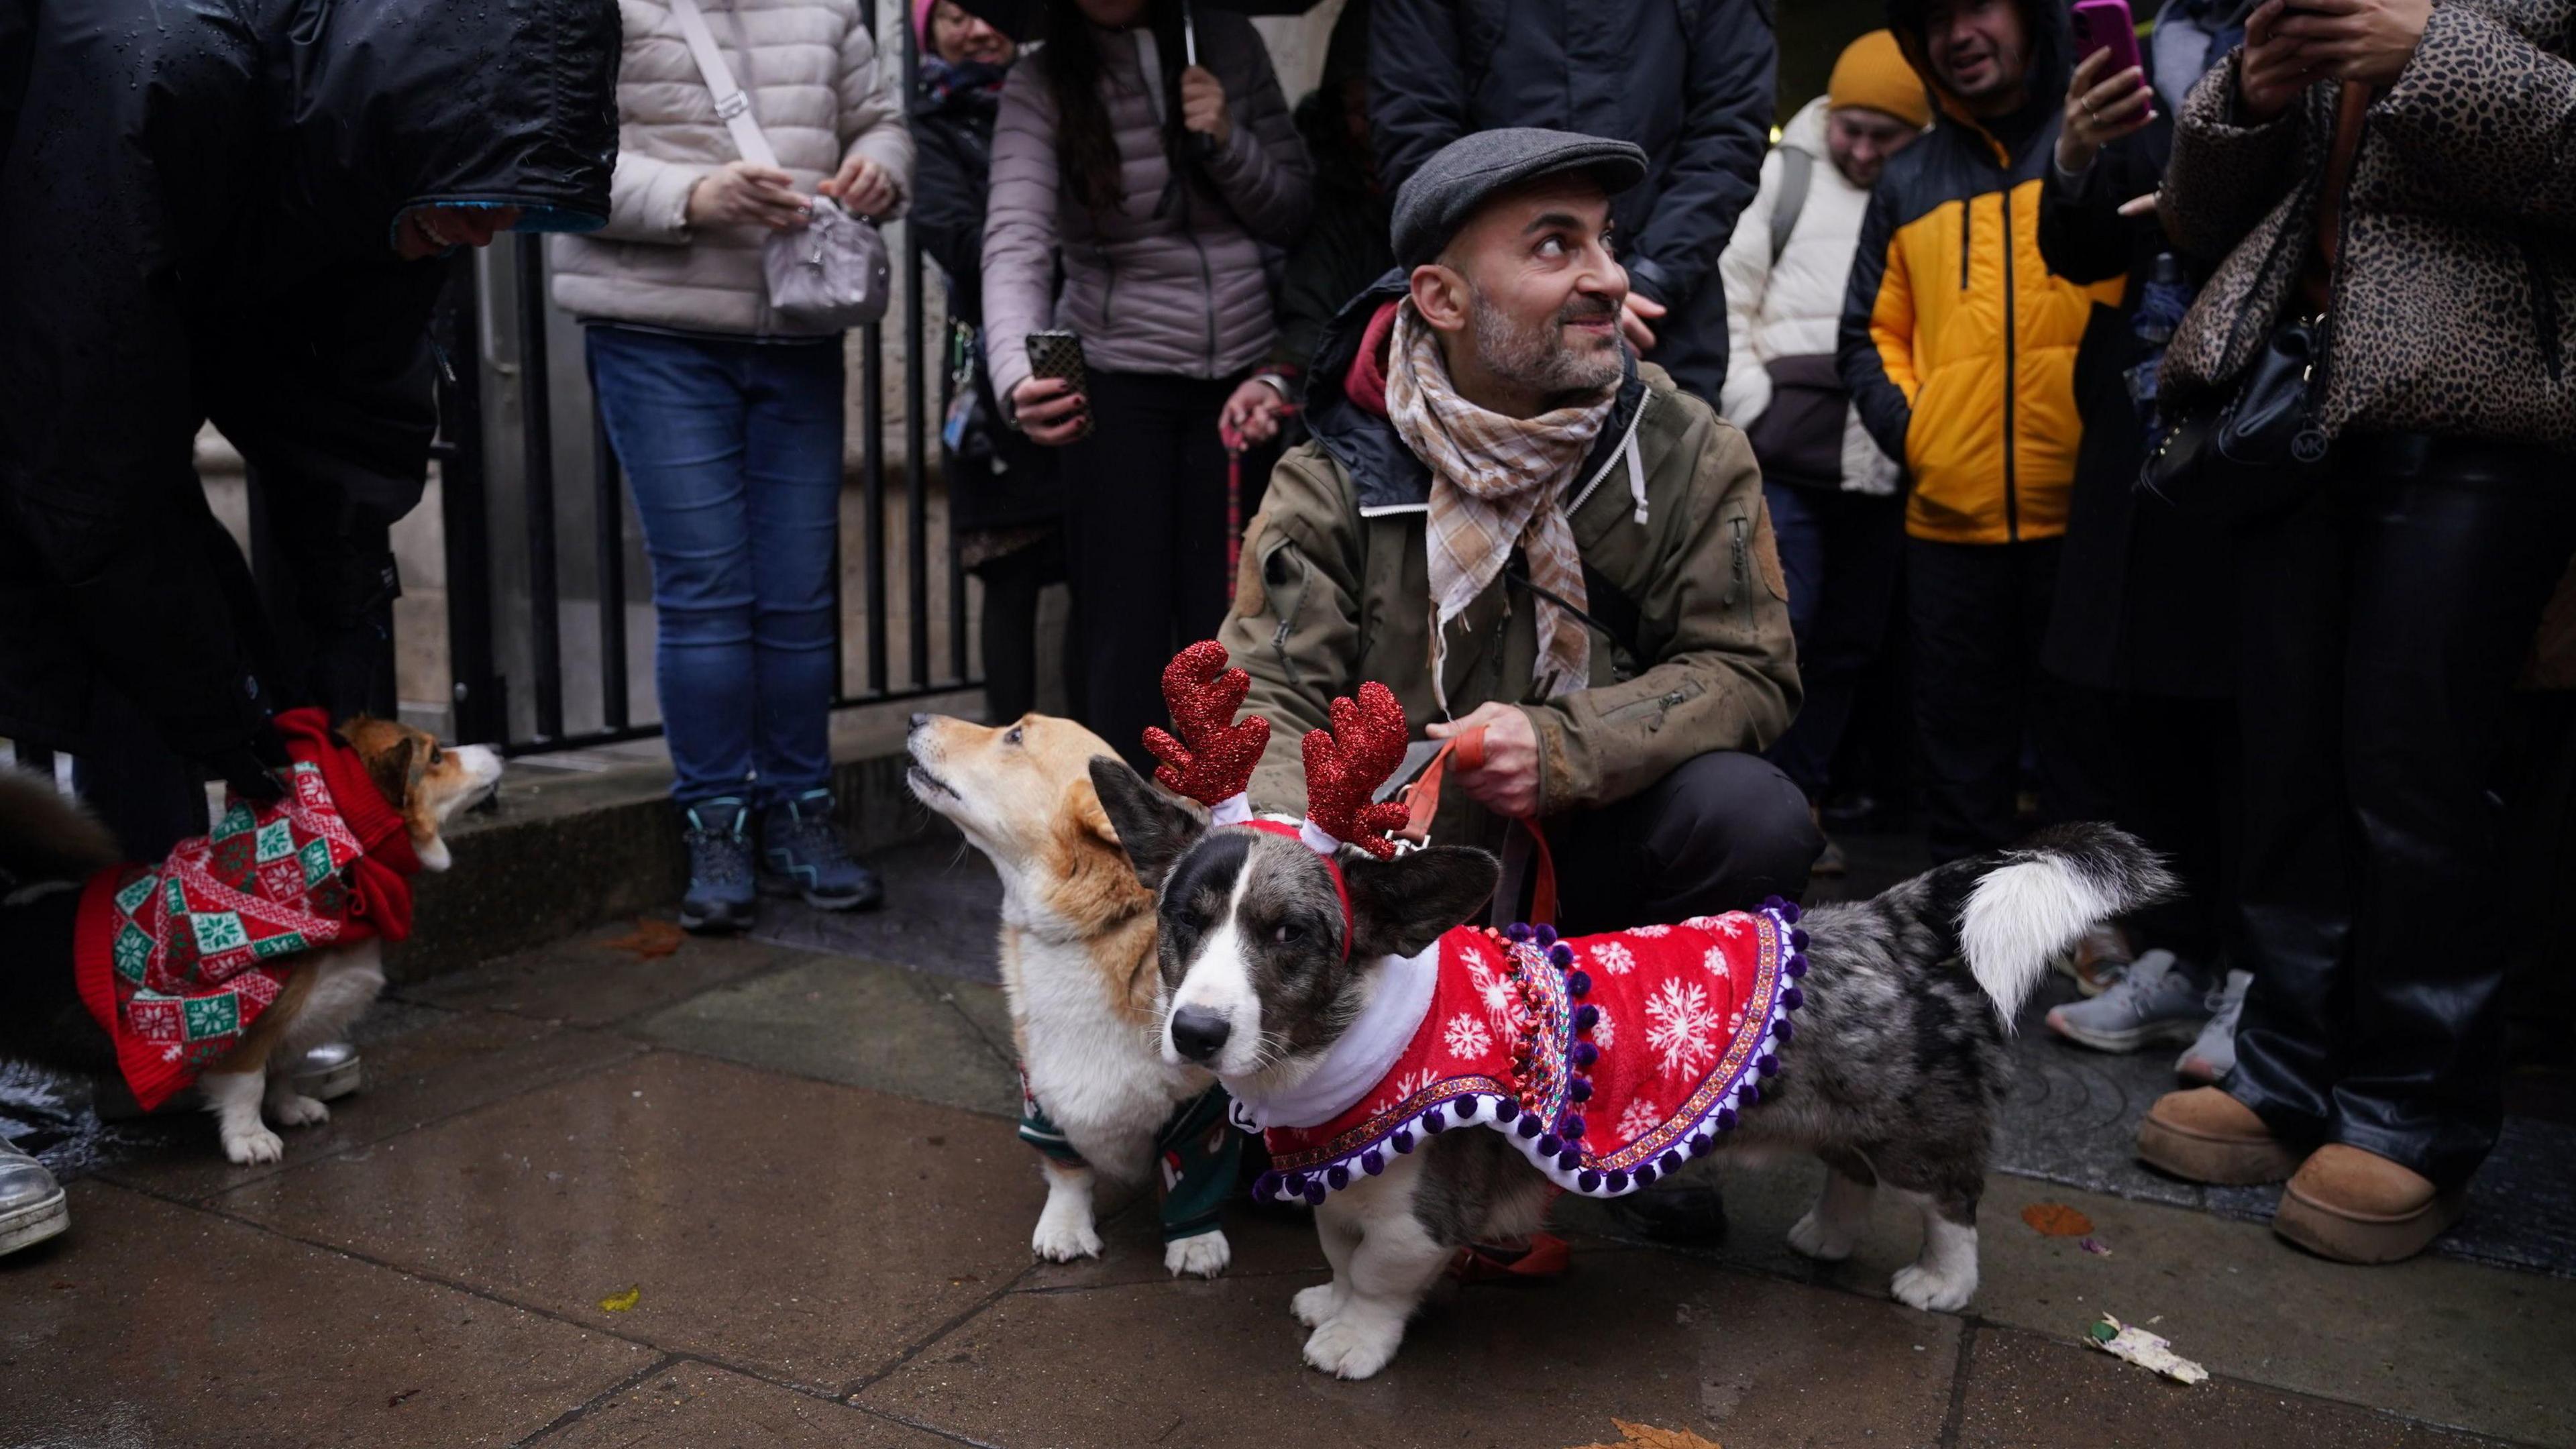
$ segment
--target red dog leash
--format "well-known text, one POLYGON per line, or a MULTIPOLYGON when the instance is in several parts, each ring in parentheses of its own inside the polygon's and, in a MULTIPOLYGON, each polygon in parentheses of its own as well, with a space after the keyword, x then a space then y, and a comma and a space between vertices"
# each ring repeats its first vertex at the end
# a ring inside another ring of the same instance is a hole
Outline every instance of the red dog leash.
MULTIPOLYGON (((1461 769, 1474 770, 1485 764, 1486 727, 1479 725, 1463 731, 1447 741, 1401 795, 1409 810, 1407 823, 1396 837, 1418 845, 1426 842, 1431 824, 1438 811, 1447 764, 1454 754, 1461 769)), ((1515 822, 1526 832, 1533 855, 1532 901, 1526 920, 1533 925, 1555 923, 1557 902, 1556 874, 1547 839, 1534 820, 1520 819, 1515 822)))

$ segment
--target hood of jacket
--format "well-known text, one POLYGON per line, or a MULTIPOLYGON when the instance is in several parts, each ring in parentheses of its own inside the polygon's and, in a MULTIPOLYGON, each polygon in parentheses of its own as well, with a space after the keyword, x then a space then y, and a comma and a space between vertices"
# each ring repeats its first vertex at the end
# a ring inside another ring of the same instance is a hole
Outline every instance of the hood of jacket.
MULTIPOLYGON (((2011 138, 2010 143, 1985 122, 1971 115, 1961 100, 1939 78, 1928 61, 1925 34, 1929 0, 1887 0, 1887 21, 1902 53, 1925 82, 1936 103, 1935 128, 1962 133, 1975 139, 2005 167, 2046 128, 2044 123, 2031 133, 2011 138)), ((2071 34, 2066 5, 2048 0, 2014 0, 2024 22, 2030 50, 2025 67, 2025 106, 2039 110, 2043 118, 2059 107, 2072 73, 2071 34)))
POLYGON ((1801 107, 1783 127, 1778 146, 1806 153, 1821 165, 1832 165, 1826 129, 1830 101, 1828 97, 1818 95, 1801 107))
MULTIPOLYGON (((1431 480, 1429 470, 1409 449, 1383 414, 1361 406, 1348 396, 1342 384, 1356 361, 1361 339, 1380 307, 1402 300, 1408 290, 1408 271, 1399 267, 1389 271, 1343 308, 1327 327, 1304 385, 1303 410, 1312 437, 1351 474, 1363 513, 1427 506, 1431 480)), ((1633 353, 1622 345, 1623 379, 1610 414, 1576 477, 1585 481, 1596 475, 1627 432, 1648 391, 1633 353)))
POLYGON ((484 0, 470 7, 299 0, 271 63, 283 67, 284 147, 277 227, 325 256, 371 258, 385 251, 402 211, 429 204, 520 208, 519 229, 585 231, 606 224, 618 139, 616 84, 622 30, 615 0, 484 0))

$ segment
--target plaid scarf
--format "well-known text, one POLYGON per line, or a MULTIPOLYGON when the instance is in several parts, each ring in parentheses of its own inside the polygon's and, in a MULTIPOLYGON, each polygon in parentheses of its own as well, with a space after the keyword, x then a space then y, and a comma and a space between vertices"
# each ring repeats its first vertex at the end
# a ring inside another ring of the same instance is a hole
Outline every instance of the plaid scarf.
MULTIPOLYGON (((1526 553, 1532 584, 1581 610, 1587 602, 1578 549, 1561 498, 1603 428, 1617 393, 1613 387, 1591 402, 1520 419, 1485 410, 1455 392, 1436 334, 1406 301, 1395 319, 1386 392, 1389 418, 1401 439, 1431 471, 1427 535, 1429 585, 1433 609, 1431 674, 1436 698, 1445 714, 1445 628, 1499 577, 1515 545, 1526 553)), ((1542 596, 1537 600, 1535 622, 1540 648, 1535 681, 1549 698, 1589 687, 1590 637, 1582 621, 1542 596)))

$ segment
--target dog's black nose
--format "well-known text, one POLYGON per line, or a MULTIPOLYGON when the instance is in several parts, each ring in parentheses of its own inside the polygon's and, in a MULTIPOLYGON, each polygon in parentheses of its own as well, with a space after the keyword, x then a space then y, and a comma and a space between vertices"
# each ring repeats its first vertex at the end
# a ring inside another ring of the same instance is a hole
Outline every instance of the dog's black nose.
POLYGON ((1224 1016, 1199 1008, 1183 1008, 1175 1013, 1171 1021, 1171 1036, 1175 1047, 1183 1057, 1191 1061, 1203 1063, 1210 1061, 1223 1048, 1230 1036, 1230 1023, 1224 1016))
POLYGON ((915 712, 909 715, 908 721, 909 729, 916 731, 924 727, 932 717, 928 713, 915 712))

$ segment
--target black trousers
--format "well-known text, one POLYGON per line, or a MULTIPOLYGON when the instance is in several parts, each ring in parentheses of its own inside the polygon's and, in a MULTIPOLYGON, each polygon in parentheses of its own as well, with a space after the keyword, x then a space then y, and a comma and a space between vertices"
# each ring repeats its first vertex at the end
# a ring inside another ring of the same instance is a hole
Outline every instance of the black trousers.
POLYGON ((1794 900, 1805 893, 1809 869, 1824 844, 1808 812, 1805 794, 1778 767, 1749 752, 1715 751, 1688 759, 1654 784, 1626 800, 1548 820, 1545 829, 1558 872, 1560 929, 1569 934, 1595 933, 1751 907, 1774 894, 1794 900))
POLYGON ((2242 793, 2235 787, 2242 770, 2236 702, 2225 698, 2185 698, 2121 692, 2102 696, 2107 783, 2112 801, 2111 819, 2162 855, 2183 886, 2179 895, 2135 913, 2127 922, 2134 946, 2174 951, 2185 974, 2207 986, 2217 984, 2235 961, 2236 867, 2242 848, 2242 793))
POLYGON ((2243 940, 2253 977, 2228 1089, 2290 1141, 2338 1141, 2402 1163, 2447 1188, 2464 1183, 2493 1145, 2501 1124, 2501 988, 2511 922, 2487 897, 2503 880, 2504 803, 2490 790, 2507 693, 2524 662, 2544 604, 2576 548, 2576 495, 2564 456, 2407 437, 2348 439, 2335 475, 2301 510, 2251 531, 2240 554, 2246 857, 2241 887, 2243 940))
POLYGON ((1065 448, 1063 463, 1068 492, 1068 568, 1085 697, 1084 722, 1141 770, 1154 765, 1141 742, 1145 727, 1169 723, 1160 690, 1160 672, 1181 646, 1213 636, 1232 595, 1225 559, 1227 459, 1216 427, 1222 405, 1240 379, 1200 380, 1179 377, 1094 372, 1089 377, 1093 435, 1065 448))
POLYGON ((1981 546, 1907 539, 1907 611, 1912 624, 1914 705, 1922 758, 1930 853, 1936 864, 1999 848, 2020 836, 2016 811, 2025 743, 2038 751, 2042 817, 2051 821, 2083 817, 2094 794, 2067 733, 2071 706, 2066 687, 2039 668, 2040 645, 2053 604, 2061 539, 1981 546))
MULTIPOLYGON (((973 573, 983 586, 979 636, 984 672, 988 719, 998 723, 1016 719, 1035 708, 1042 652, 1038 631, 1039 596, 1047 585, 1066 580, 1066 548, 1061 530, 1053 530, 1043 539, 975 566, 973 573)), ((1083 712, 1080 670, 1068 661, 1065 670, 1069 712, 1079 718, 1083 712)))

